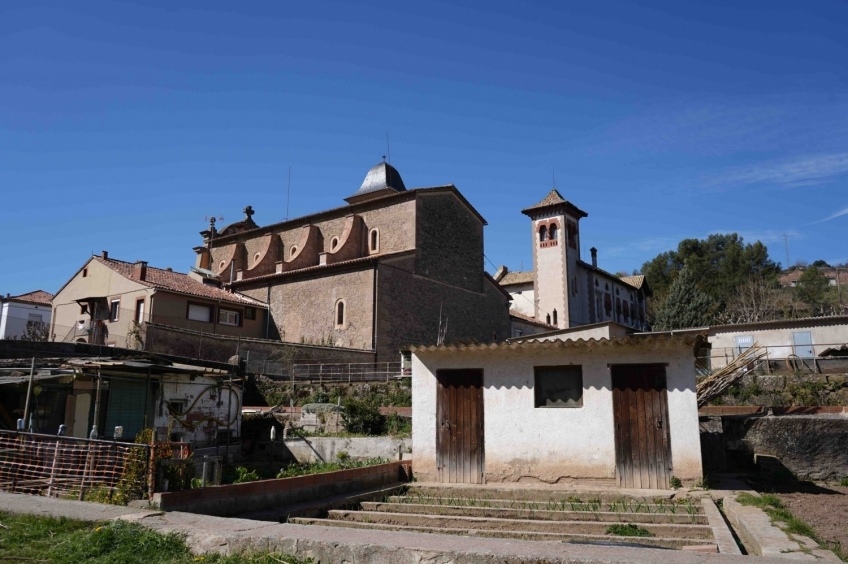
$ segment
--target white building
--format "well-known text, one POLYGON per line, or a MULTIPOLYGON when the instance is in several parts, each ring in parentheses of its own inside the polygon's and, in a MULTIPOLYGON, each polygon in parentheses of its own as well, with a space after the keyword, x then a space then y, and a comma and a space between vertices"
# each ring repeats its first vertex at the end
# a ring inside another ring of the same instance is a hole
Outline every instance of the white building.
POLYGON ((0 299, 0 339, 27 338, 33 339, 42 336, 46 337, 49 330, 52 309, 51 302, 53 295, 42 290, 38 290, 13 297, 8 294, 0 299))
POLYGON ((581 258, 580 220, 589 215, 564 198, 554 188, 542 201, 522 211, 531 219, 531 234, 533 254, 533 271, 509 272, 505 266, 500 267, 493 277, 512 296, 511 312, 530 317, 539 322, 561 328, 578 327, 583 325, 612 321, 636 330, 648 329, 646 318, 646 298, 651 292, 643 276, 618 277, 598 267, 596 248, 590 248, 591 264, 581 258))
POLYGON ((413 455, 417 480, 454 483, 529 482, 561 483, 579 479, 608 481, 622 487, 667 488, 672 475, 684 481, 698 479, 702 473, 693 352, 694 336, 639 336, 588 338, 577 334, 548 341, 529 339, 487 345, 426 346, 413 349, 412 381, 413 403, 413 455))

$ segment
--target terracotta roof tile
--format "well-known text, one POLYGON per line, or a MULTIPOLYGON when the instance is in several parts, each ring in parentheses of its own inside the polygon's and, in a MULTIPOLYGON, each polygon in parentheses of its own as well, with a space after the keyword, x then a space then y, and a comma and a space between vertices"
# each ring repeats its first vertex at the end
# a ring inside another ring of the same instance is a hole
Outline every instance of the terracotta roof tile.
POLYGON ((516 284, 532 283, 534 275, 533 271, 517 271, 515 272, 508 272, 500 279, 499 284, 502 286, 516 284))
POLYGON ((14 301, 42 305, 51 305, 53 294, 42 290, 37 290, 16 296, 11 296, 3 299, 6 301, 14 301))
POLYGON ((556 188, 554 188, 538 203, 523 210, 522 213, 526 214, 534 210, 560 205, 564 206, 572 213, 580 217, 586 217, 588 214, 578 208, 573 204, 563 198, 556 188))
POLYGON ((621 281, 637 289, 639 289, 643 286, 645 279, 644 275, 634 275, 632 276, 623 276, 619 277, 621 281))
POLYGON ((237 293, 233 293, 217 287, 205 284, 194 279, 185 274, 149 266, 147 268, 145 280, 138 280, 133 274, 135 264, 114 259, 104 259, 96 255, 94 259, 129 279, 146 286, 168 291, 211 299, 251 305, 262 306, 266 304, 237 293))
POLYGON ((509 313, 510 317, 513 317, 517 319, 543 327, 553 329, 557 329, 557 326, 546 323, 535 318, 520 313, 516 311, 510 311, 509 313))

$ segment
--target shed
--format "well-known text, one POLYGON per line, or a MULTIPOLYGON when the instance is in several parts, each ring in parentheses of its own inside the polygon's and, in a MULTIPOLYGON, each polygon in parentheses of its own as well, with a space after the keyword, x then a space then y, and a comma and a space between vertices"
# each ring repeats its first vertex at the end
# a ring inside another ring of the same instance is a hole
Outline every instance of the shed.
POLYGON ((413 454, 415 475, 421 481, 460 483, 522 482, 565 483, 574 480, 602 481, 628 488, 668 488, 672 475, 682 480, 696 480, 702 473, 695 379, 696 336, 633 335, 620 337, 559 340, 520 340, 506 343, 416 347, 412 352, 413 454))

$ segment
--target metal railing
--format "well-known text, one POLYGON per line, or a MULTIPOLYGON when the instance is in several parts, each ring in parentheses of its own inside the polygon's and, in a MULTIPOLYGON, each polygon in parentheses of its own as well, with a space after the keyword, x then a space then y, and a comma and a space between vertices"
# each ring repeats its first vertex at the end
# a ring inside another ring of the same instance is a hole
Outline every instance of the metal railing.
MULTIPOLYGON (((767 373, 784 371, 795 372, 819 372, 830 365, 845 364, 848 370, 848 356, 841 357, 825 358, 818 356, 827 349, 838 349, 847 345, 843 343, 817 343, 809 345, 797 345, 790 343, 779 345, 760 345, 766 352, 765 357, 756 363, 756 369, 767 373)), ((696 359, 697 366, 709 372, 731 364, 740 354, 749 347, 714 347, 706 354, 699 354, 696 359)))
POLYGON ((341 363, 292 364, 291 381, 326 383, 337 382, 373 382, 382 381, 387 382, 393 379, 401 378, 405 376, 402 370, 401 362, 341 363))

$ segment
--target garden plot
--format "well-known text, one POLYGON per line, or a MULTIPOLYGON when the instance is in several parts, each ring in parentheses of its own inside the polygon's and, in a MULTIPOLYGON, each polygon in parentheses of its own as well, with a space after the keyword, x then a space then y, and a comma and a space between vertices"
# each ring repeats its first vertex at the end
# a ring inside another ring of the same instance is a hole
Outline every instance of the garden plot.
POLYGON ((380 502, 361 502, 354 508, 331 510, 324 519, 293 519, 289 522, 329 526, 410 531, 521 539, 671 548, 683 548, 717 552, 717 545, 700 499, 692 498, 672 499, 667 496, 649 498, 627 497, 613 493, 575 493, 538 490, 510 490, 478 488, 459 488, 441 489, 437 487, 412 485, 404 496, 388 496, 380 502))

